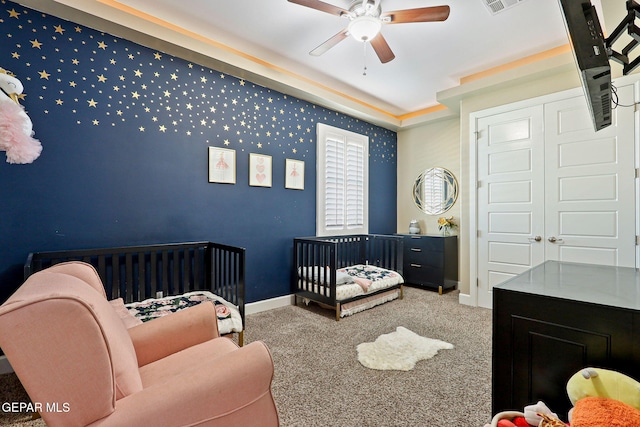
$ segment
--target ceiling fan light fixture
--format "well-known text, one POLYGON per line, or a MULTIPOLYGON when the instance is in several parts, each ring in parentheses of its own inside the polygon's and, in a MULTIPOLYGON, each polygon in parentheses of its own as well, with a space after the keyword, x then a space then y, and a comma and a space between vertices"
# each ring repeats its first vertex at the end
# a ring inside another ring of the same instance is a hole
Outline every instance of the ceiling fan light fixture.
POLYGON ((381 29, 382 23, 380 19, 370 16, 360 16, 349 22, 348 29, 349 34, 356 40, 362 42, 370 41, 377 36, 381 29))

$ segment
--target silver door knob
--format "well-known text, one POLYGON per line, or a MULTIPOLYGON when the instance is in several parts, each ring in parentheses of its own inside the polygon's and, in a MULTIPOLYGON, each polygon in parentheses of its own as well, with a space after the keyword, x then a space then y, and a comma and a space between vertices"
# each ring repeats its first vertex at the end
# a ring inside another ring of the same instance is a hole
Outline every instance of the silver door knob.
POLYGON ((563 239, 559 238, 554 237, 556 236, 552 236, 548 238, 548 241, 552 243, 558 243, 563 242, 563 239))
POLYGON ((533 237, 529 237, 528 240, 534 242, 532 241, 539 242, 543 239, 542 238, 541 236, 537 236, 533 237))

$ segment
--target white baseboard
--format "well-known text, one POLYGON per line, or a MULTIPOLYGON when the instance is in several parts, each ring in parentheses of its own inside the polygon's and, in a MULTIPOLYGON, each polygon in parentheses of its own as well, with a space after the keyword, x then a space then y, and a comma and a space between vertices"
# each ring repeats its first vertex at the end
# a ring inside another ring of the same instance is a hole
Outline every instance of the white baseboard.
POLYGON ((476 306, 476 304, 470 294, 464 294, 460 293, 459 296, 459 303, 464 305, 475 306, 476 306))
POLYGON ((283 296, 274 298, 246 304, 245 309, 245 315, 253 314, 273 309, 278 308, 289 306, 295 304, 295 295, 287 295, 283 296))
POLYGON ((13 370, 6 356, 2 355, 1 357, 0 355, 0 374, 5 374, 13 372, 13 370))

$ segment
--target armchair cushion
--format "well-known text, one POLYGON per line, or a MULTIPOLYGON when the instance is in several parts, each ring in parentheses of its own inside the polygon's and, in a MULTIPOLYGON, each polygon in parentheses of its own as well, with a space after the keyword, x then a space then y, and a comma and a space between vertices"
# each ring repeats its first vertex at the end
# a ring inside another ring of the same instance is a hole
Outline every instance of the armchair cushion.
POLYGON ((213 303, 206 302, 174 313, 169 316, 161 317, 128 329, 135 349, 139 366, 145 365, 197 344, 219 337, 217 326, 217 317, 213 303))
POLYGON ((194 425, 261 426, 278 426, 278 415, 271 395, 270 386, 273 375, 273 364, 266 346, 260 342, 254 342, 241 348, 228 338, 218 338, 192 347, 140 368, 145 390, 118 401, 116 412, 106 419, 97 422, 92 426, 130 425, 179 426, 194 425))

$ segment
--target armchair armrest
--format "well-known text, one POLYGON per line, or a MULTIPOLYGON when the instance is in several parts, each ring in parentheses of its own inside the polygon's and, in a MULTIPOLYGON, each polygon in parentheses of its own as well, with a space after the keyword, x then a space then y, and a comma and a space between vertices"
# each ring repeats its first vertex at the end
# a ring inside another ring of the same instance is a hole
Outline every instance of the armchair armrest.
POLYGON ((136 352, 139 366, 143 366, 194 345, 219 337, 217 318, 214 304, 210 302, 205 302, 195 306, 158 318, 128 329, 132 341, 136 352))

